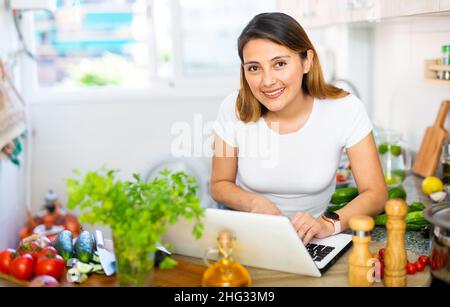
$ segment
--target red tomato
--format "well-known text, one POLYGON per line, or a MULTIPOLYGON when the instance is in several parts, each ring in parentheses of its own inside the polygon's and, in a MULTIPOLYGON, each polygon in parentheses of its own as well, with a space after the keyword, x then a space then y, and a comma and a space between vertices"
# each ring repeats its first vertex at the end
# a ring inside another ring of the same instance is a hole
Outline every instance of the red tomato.
POLYGON ((417 271, 420 272, 424 271, 424 270, 426 266, 425 264, 419 261, 415 262, 417 263, 414 263, 415 266, 417 271))
POLYGON ((379 250, 380 260, 384 260, 385 248, 382 248, 379 250))
POLYGON ((14 249, 7 249, 1 252, 0 253, 0 272, 8 274, 10 274, 10 264, 12 261, 16 252, 14 249))
POLYGON ((406 268, 407 272, 407 274, 408 274, 412 275, 416 273, 417 269, 414 263, 407 262, 406 268))
POLYGON ((424 255, 423 255, 418 258, 418 262, 422 263, 425 267, 426 266, 430 263, 430 260, 428 256, 424 255))
POLYGON ((336 182, 340 183, 341 182, 345 182, 346 180, 346 179, 345 175, 341 173, 337 173, 336 176, 336 182))
POLYGON ((65 267, 65 263, 62 257, 58 255, 52 254, 46 254, 46 255, 40 258, 39 259, 36 266, 36 274, 37 276, 48 275, 54 277, 55 279, 59 279, 63 276, 65 267))
POLYGON ((28 279, 32 277, 34 272, 35 262, 33 258, 30 254, 24 254, 13 259, 10 266, 10 270, 13 276, 19 279, 28 279))
POLYGON ((381 261, 380 274, 381 280, 384 276, 384 263, 382 262, 381 261))
POLYGON ((37 253, 37 257, 38 259, 45 256, 45 255, 50 254, 56 255, 58 254, 57 250, 53 247, 52 246, 48 246, 46 247, 37 253))
POLYGON ((24 243, 21 243, 19 246, 18 251, 19 255, 30 254, 33 258, 36 261, 38 258, 37 254, 42 250, 42 247, 40 246, 35 242, 28 242, 24 243))

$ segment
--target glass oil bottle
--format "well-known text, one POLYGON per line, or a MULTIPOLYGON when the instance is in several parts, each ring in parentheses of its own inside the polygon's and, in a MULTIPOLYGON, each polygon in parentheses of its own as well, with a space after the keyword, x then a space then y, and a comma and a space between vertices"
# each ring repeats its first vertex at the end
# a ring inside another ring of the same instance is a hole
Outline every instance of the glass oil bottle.
POLYGON ((242 265, 231 258, 231 255, 235 239, 231 232, 224 230, 219 233, 217 240, 217 248, 210 248, 205 254, 204 260, 208 267, 204 273, 202 279, 202 286, 207 287, 247 287, 251 286, 251 278, 249 273, 242 265), (211 265, 208 261, 207 258, 210 253, 215 253, 219 254, 219 260, 211 265))

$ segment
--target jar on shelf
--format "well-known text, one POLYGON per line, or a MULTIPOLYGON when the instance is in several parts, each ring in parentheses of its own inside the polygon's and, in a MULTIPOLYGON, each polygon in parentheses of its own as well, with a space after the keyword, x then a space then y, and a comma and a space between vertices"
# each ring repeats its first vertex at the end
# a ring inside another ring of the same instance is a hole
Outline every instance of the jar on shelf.
POLYGON ((450 45, 443 45, 442 48, 442 64, 445 65, 450 65, 450 45))
MULTIPOLYGON (((450 65, 450 45, 443 45, 442 48, 442 65, 450 65)), ((442 70, 444 71, 440 71, 438 77, 440 77, 440 79, 446 80, 450 80, 450 71, 446 70, 442 70)))

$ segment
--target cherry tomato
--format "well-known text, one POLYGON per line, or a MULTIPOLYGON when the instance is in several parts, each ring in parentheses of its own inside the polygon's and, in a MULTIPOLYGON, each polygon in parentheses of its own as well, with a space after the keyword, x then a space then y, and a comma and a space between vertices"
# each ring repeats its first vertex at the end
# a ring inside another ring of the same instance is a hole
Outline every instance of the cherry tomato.
POLYGON ((430 262, 430 260, 428 256, 424 255, 423 255, 418 258, 418 262, 420 262, 425 266, 427 266, 430 262))
POLYGON ((385 250, 385 248, 381 248, 379 251, 380 259, 381 261, 381 259, 384 260, 385 250))
POLYGON ((425 264, 419 261, 418 261, 415 263, 414 264, 416 268, 417 272, 421 272, 424 271, 424 270, 426 266, 425 264))
POLYGON ((36 275, 39 276, 48 275, 54 277, 55 279, 59 279, 63 276, 65 267, 65 263, 62 257, 58 255, 52 254, 47 254, 39 259, 36 265, 36 275))
POLYGON ((10 264, 14 258, 14 256, 16 252, 14 249, 7 249, 1 252, 0 253, 0 272, 8 274, 10 274, 10 264))
POLYGON ((35 262, 33 258, 30 254, 24 254, 13 259, 10 266, 10 270, 13 276, 19 279, 28 279, 32 277, 34 272, 35 262))
POLYGON ((416 273, 417 269, 414 263, 407 262, 406 268, 407 272, 407 274, 408 274, 412 275, 416 273))
POLYGON ((51 246, 47 246, 37 253, 37 259, 38 259, 45 256, 45 255, 50 254, 56 255, 58 254, 57 250, 53 247, 51 246))

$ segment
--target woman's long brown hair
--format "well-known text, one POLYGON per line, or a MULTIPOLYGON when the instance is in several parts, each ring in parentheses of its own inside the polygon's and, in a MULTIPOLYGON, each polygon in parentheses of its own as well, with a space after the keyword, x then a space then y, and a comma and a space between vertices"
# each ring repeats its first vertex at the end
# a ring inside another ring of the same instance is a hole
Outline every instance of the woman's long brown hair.
MULTIPOLYGON (((306 33, 299 23, 293 18, 288 15, 281 13, 263 13, 254 17, 243 30, 238 39, 238 54, 243 64, 243 47, 250 41, 254 39, 266 39, 278 44, 286 47, 298 53, 301 59, 306 59, 308 50, 312 50, 314 54, 312 65, 310 71, 304 75, 301 86, 304 93, 320 99, 335 99, 344 97, 349 94, 343 90, 325 82, 322 71, 318 55, 314 47, 306 33)), ((257 120, 268 111, 254 96, 246 80, 243 65, 241 65, 240 82, 240 90, 237 98, 236 109, 240 119, 246 123, 257 120)))

